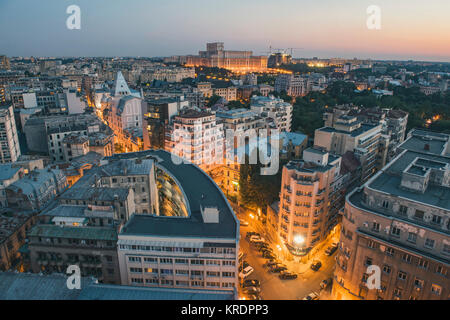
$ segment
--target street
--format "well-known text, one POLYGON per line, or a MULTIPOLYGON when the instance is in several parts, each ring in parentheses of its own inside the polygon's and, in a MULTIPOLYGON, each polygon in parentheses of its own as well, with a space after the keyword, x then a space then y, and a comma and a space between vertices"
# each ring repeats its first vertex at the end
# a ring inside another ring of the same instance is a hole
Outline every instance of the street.
POLYGON ((282 280, 278 277, 279 273, 272 273, 262 266, 267 260, 263 258, 257 248, 246 239, 246 233, 250 231, 260 232, 262 237, 269 241, 274 252, 277 252, 276 244, 265 236, 265 234, 261 232, 261 228, 256 221, 245 219, 251 224, 248 226, 241 226, 241 231, 240 250, 245 253, 243 260, 247 261, 255 270, 247 279, 258 279, 261 283, 261 298, 265 300, 293 300, 302 299, 311 292, 316 292, 320 294, 320 299, 326 300, 330 298, 331 286, 321 292, 320 283, 322 280, 332 278, 335 264, 334 258, 336 253, 331 256, 326 256, 324 251, 328 245, 326 245, 306 264, 294 261, 288 261, 280 255, 281 262, 287 265, 288 271, 298 274, 298 278, 293 280, 282 280), (322 263, 322 267, 316 272, 310 268, 311 261, 318 258, 322 263))

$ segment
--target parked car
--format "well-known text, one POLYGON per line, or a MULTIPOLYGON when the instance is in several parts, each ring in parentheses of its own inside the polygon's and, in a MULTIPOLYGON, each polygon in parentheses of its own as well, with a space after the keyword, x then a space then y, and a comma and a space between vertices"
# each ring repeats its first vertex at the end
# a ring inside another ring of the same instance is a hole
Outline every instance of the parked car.
POLYGON ((270 267, 278 265, 280 263, 277 260, 273 259, 270 260, 264 264, 263 263, 263 267, 267 267, 271 268, 270 267))
POLYGON ((326 249, 325 253, 327 256, 331 256, 337 249, 338 248, 338 244, 337 243, 333 243, 331 246, 326 249))
POLYGON ((258 295, 261 291, 262 290, 258 287, 247 287, 243 289, 244 293, 249 294, 258 295))
POLYGON ((240 261, 245 255, 246 254, 242 251, 239 251, 238 260, 240 261))
POLYGON ((274 254, 270 252, 266 252, 268 251, 264 252, 263 251, 262 257, 266 259, 274 259, 276 258, 274 254))
POLYGON ((249 264, 247 261, 243 261, 242 264, 239 265, 239 271, 241 271, 250 265, 249 264))
POLYGON ((323 281, 320 283, 320 287, 323 289, 327 288, 330 285, 332 281, 331 277, 330 279, 321 280, 323 281))
POLYGON ((248 294, 248 299, 251 300, 262 300, 262 298, 258 295, 250 294, 249 296, 248 294))
POLYGON ((280 273, 279 278, 284 280, 288 280, 297 279, 298 275, 294 273, 291 273, 287 271, 284 271, 280 273))
POLYGON ((259 236, 260 236, 260 234, 256 232, 254 232, 250 231, 252 232, 247 232, 246 234, 246 238, 249 239, 250 239, 250 237, 254 235, 259 236))
POLYGON ((240 226, 249 226, 249 223, 247 221, 243 220, 239 220, 240 222, 240 226))
POLYGON ((239 274, 240 279, 241 278, 245 278, 244 279, 254 272, 254 268, 250 266, 248 266, 242 270, 239 274))
POLYGON ((260 281, 255 279, 248 279, 243 281, 243 287, 260 287, 260 281))
POLYGON ((257 243, 256 245, 258 249, 258 250, 262 251, 263 250, 273 250, 271 249, 270 249, 269 245, 265 243, 257 243))
POLYGON ((311 265, 311 269, 315 271, 317 271, 321 268, 322 264, 320 261, 313 261, 313 263, 311 265))
POLYGON ((315 292, 313 292, 311 293, 302 299, 305 300, 318 300, 319 298, 319 294, 315 292))
POLYGON ((277 265, 275 266, 274 266, 270 268, 270 272, 275 273, 279 273, 283 271, 286 271, 287 269, 287 267, 283 265, 277 265))
POLYGON ((254 244, 259 244, 265 242, 265 239, 260 237, 261 236, 259 236, 254 235, 250 237, 250 242, 254 244))

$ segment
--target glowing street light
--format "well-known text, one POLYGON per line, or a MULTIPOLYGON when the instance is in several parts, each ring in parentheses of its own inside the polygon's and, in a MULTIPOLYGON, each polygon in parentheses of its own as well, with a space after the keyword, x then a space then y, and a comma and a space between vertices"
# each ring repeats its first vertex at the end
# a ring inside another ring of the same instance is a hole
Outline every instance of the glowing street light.
POLYGON ((300 245, 304 243, 305 241, 304 237, 300 235, 295 235, 294 238, 294 243, 298 245, 300 245))

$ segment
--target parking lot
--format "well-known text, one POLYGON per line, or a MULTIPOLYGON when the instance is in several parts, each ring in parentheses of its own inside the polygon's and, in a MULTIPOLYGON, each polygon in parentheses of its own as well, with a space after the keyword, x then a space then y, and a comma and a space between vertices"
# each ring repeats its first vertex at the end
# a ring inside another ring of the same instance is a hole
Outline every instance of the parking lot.
MULTIPOLYGON (((303 264, 296 262, 284 263, 288 267, 287 271, 295 273, 299 276, 295 279, 289 280, 283 280, 279 278, 279 273, 271 273, 268 269, 262 266, 269 260, 263 258, 256 246, 250 243, 246 237, 246 233, 255 230, 255 226, 241 226, 241 234, 240 249, 244 254, 243 260, 247 262, 255 270, 245 279, 256 279, 260 281, 260 297, 265 300, 293 300, 302 299, 312 292, 317 292, 321 299, 329 299, 330 295, 331 285, 324 289, 319 288, 322 280, 332 278, 335 264, 334 257, 336 253, 331 256, 326 256, 323 249, 312 258, 322 261, 322 267, 317 271, 313 271, 310 267, 310 262, 303 264)), ((240 297, 249 298, 241 289, 240 297)), ((271 248, 275 249, 273 243, 271 248)))

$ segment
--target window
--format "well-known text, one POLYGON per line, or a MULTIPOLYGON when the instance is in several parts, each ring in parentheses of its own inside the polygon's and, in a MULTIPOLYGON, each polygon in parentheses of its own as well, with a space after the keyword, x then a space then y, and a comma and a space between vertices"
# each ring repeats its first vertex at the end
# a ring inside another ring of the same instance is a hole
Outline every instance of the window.
POLYGON ((388 265, 384 265, 383 268, 383 272, 387 274, 390 274, 391 270, 391 267, 388 265))
POLYGON ((408 254, 404 253, 402 256, 402 259, 404 262, 411 263, 412 259, 412 256, 408 254))
POLYGON ((189 271, 187 270, 176 270, 176 275, 180 275, 187 276, 189 273, 189 271))
POLYGON ((207 277, 220 277, 220 272, 216 271, 207 271, 207 277))
POLYGON ((417 238, 417 234, 410 232, 409 232, 407 241, 411 242, 412 243, 416 243, 417 238))
POLYGON ((131 262, 141 262, 141 258, 139 257, 128 257, 128 261, 131 262))
POLYGON ((423 288, 424 286, 424 280, 423 280, 416 278, 414 281, 414 286, 417 288, 423 288))
POLYGON ((372 265, 372 259, 373 258, 367 257, 366 256, 365 265, 368 266, 372 265))
POLYGON ((421 259, 420 259, 418 263, 418 267, 424 269, 428 269, 428 261, 421 259))
POLYGON ((402 294, 402 290, 398 288, 394 289, 394 297, 396 297, 400 298, 402 294))
POLYGON ((387 209, 389 206, 389 202, 387 200, 383 200, 382 205, 382 207, 387 209))
POLYGON ((157 262, 157 258, 147 257, 145 257, 144 260, 144 262, 151 263, 155 263, 157 262))
POLYGON ((222 272, 222 277, 234 277, 235 275, 235 273, 233 272, 222 272))
POLYGON ((224 260, 226 261, 222 261, 222 265, 225 266, 233 266, 235 265, 235 261, 233 260, 224 260))
POLYGON ((206 260, 206 265, 215 265, 220 266, 220 260, 206 260))
POLYGON ((386 249, 386 255, 393 256, 394 256, 395 250, 393 248, 389 247, 387 248, 386 249))
POLYGON ((398 279, 402 280, 406 280, 407 276, 407 274, 405 272, 401 271, 399 271, 398 274, 398 279))
POLYGON ((432 249, 434 248, 435 240, 427 238, 425 242, 424 247, 432 249))
POLYGON ((441 286, 434 284, 432 284, 431 291, 434 294, 440 296, 442 291, 442 290, 441 286))
POLYGON ((132 283, 137 284, 141 284, 143 283, 143 279, 141 278, 132 278, 131 281, 132 279, 132 283))
POLYGON ((367 283, 368 278, 368 274, 364 273, 362 277, 362 281, 363 283, 367 283))
POLYGON ((161 269, 160 271, 161 275, 171 275, 173 274, 173 270, 171 269, 161 269))
POLYGON ((160 258, 160 263, 163 264, 172 264, 173 261, 172 258, 160 258))
POLYGON ((175 264, 188 264, 188 259, 175 259, 175 264))
POLYGON ((443 248, 442 250, 443 254, 450 255, 450 245, 448 244, 443 244, 443 248))
POLYGON ((133 273, 142 273, 142 268, 130 268, 130 272, 133 273))
POLYGON ((380 225, 379 223, 373 222, 372 229, 372 231, 379 232, 380 230, 380 225))
POLYGON ((432 223, 437 224, 441 224, 442 220, 442 217, 437 215, 433 215, 432 218, 432 223))
POLYGON ((400 229, 396 227, 392 227, 392 229, 391 234, 398 237, 400 236, 401 231, 400 229))
POLYGON ((406 206, 400 205, 399 212, 400 215, 406 216, 408 208, 406 206))
POLYGON ((415 213, 414 218, 419 220, 423 220, 424 215, 424 211, 418 210, 416 210, 415 213))
POLYGON ((436 273, 440 274, 441 275, 445 276, 447 272, 445 268, 441 265, 438 265, 436 269, 436 273))
POLYGON ((192 266, 193 265, 202 265, 204 264, 204 260, 193 259, 192 258, 190 262, 192 266))
POLYGON ((368 243, 368 247, 372 249, 376 248, 378 247, 376 242, 371 240, 369 240, 368 243))

